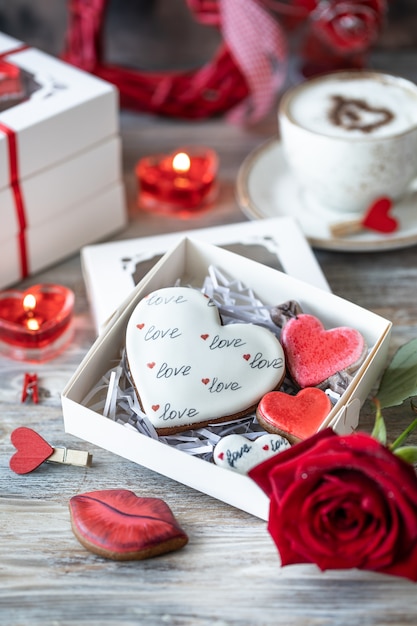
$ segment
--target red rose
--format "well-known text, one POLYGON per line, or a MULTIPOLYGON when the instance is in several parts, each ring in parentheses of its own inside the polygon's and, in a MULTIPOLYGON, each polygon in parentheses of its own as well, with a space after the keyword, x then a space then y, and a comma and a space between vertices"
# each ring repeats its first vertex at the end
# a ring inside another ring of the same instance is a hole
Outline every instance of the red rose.
POLYGON ((417 581, 417 477, 412 466, 394 455, 391 451, 369 435, 359 433, 340 437, 330 429, 326 429, 250 470, 250 475, 270 498, 270 507, 268 529, 280 553, 282 565, 301 563, 316 563, 322 570, 333 569, 358 568, 401 576, 417 581))
POLYGON ((385 3, 380 0, 364 0, 360 2, 335 0, 332 2, 326 3, 318 7, 317 12, 312 16, 311 31, 315 37, 336 54, 356 53, 366 51, 376 40, 379 34, 385 9, 385 3))

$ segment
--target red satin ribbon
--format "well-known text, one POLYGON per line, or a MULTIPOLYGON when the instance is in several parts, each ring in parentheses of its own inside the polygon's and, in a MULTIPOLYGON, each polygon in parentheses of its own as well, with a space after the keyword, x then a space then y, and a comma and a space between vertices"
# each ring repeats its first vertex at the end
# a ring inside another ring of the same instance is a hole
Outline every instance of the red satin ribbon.
MULTIPOLYGON (((20 186, 19 165, 17 141, 17 137, 15 131, 0 121, 0 130, 7 136, 10 175, 9 182, 14 198, 15 210, 19 226, 18 240, 21 271, 21 278, 27 277, 29 273, 26 236, 27 221, 23 194, 20 186)), ((23 45, 15 49, 0 54, 0 59, 12 54, 28 49, 28 45, 23 45)))

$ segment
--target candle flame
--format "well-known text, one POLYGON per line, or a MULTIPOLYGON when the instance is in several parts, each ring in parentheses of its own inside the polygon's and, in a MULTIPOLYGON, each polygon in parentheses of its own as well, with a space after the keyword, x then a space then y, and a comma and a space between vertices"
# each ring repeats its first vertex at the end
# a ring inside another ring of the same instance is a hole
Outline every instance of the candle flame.
POLYGON ((180 174, 188 172, 190 168, 191 163, 190 158, 186 153, 182 152, 176 154, 172 161, 172 165, 175 172, 180 174))
POLYGON ((23 308, 27 311, 33 311, 36 305, 36 299, 34 295, 32 294, 28 294, 24 297, 23 302, 23 308))
POLYGON ((38 321, 36 318, 31 318, 26 321, 26 325, 29 330, 35 331, 39 330, 40 326, 39 322, 38 321))

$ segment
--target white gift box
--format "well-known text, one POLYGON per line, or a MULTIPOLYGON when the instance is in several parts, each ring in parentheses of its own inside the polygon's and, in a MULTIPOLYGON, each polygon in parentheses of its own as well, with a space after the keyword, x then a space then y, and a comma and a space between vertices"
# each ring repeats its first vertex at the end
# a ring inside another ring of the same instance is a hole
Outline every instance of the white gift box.
POLYGON ((183 237, 189 235, 196 239, 225 247, 242 255, 280 270, 325 290, 330 290, 327 282, 313 253, 296 222, 291 217, 280 217, 271 219, 240 223, 168 234, 86 246, 81 251, 82 269, 92 312, 98 334, 102 330, 114 311, 165 252, 183 237))
MULTIPOLYGON (((114 87, 36 49, 25 47, 22 42, 0 33, 0 53, 5 61, 19 68, 30 83, 26 99, 0 111, 0 216, 2 249, 11 246, 17 248, 11 258, 18 258, 17 266, 7 259, 7 268, 2 269, 1 288, 43 267, 43 262, 33 251, 54 244, 55 235, 50 224, 73 223, 78 212, 78 234, 73 227, 73 239, 64 242, 67 255, 79 250, 82 245, 98 240, 123 227, 126 223, 125 195, 117 193, 117 204, 107 207, 102 223, 97 220, 96 229, 88 227, 89 239, 84 238, 84 213, 79 209, 93 203, 94 195, 103 195, 121 181, 121 153, 118 132, 118 97, 114 87), (42 240, 35 241, 35 232, 42 240), (67 212, 75 212, 71 218, 67 212)), ((48 258, 48 264, 58 259, 42 250, 42 259, 48 258)), ((62 233, 56 232, 57 238, 62 241, 62 233)))
POLYGON ((391 323, 383 318, 339 297, 271 268, 207 243, 186 237, 161 259, 120 306, 67 385, 62 395, 64 423, 67 432, 88 441, 200 491, 264 519, 268 517, 268 499, 258 486, 249 478, 218 466, 135 431, 84 406, 82 401, 119 358, 125 342, 126 325, 134 308, 146 294, 156 289, 171 286, 181 279, 181 284, 201 287, 211 265, 227 275, 253 289, 257 297, 265 304, 276 305, 291 300, 297 300, 304 311, 317 316, 326 328, 349 325, 364 334, 369 350, 367 357, 354 376, 348 387, 320 427, 332 426, 339 433, 349 433, 357 426, 360 409, 386 362, 391 323))

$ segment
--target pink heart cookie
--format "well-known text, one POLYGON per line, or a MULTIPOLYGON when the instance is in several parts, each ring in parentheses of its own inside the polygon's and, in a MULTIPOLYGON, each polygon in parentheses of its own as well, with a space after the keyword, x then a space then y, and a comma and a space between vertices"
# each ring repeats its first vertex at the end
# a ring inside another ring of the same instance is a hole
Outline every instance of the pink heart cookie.
POLYGON ((217 308, 213 302, 197 290, 185 287, 170 287, 154 291, 140 301, 134 310, 127 326, 126 335, 126 352, 129 368, 141 406, 159 435, 173 434, 196 427, 240 417, 252 411, 265 393, 279 387, 285 374, 285 361, 282 347, 274 334, 265 328, 252 324, 239 323, 223 325, 217 308))
POLYGON ((331 402, 326 393, 320 389, 313 387, 300 390, 295 397, 279 391, 268 392, 261 400, 257 409, 257 418, 260 425, 267 431, 284 436, 292 443, 296 443, 309 437, 317 431, 331 410, 331 402))
POLYGON ((221 438, 214 448, 213 455, 214 464, 236 472, 242 474, 247 474, 254 467, 263 461, 288 448, 290 444, 288 440, 280 435, 272 434, 262 435, 254 440, 239 434, 231 434, 221 438))
POLYGON ((315 316, 307 314, 300 314, 288 321, 283 328, 281 335, 281 342, 285 352, 287 367, 295 383, 301 388, 319 385, 337 372, 352 372, 362 363, 366 355, 367 349, 366 343, 361 333, 351 327, 341 327, 325 330, 322 324, 315 316))

